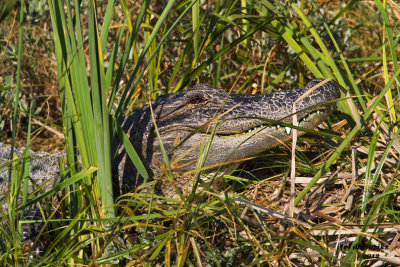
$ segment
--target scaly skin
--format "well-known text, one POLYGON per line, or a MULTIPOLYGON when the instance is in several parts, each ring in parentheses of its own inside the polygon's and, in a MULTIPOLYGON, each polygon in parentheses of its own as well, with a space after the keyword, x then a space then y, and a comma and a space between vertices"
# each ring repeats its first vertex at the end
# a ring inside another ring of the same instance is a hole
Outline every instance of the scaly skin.
MULTIPOLYGON (((154 122, 151 115, 152 108, 157 127, 174 172, 184 172, 195 169, 202 146, 210 140, 211 144, 203 165, 209 171, 214 171, 219 168, 218 175, 222 174, 232 167, 232 163, 244 160, 290 139, 292 135, 287 133, 285 127, 277 127, 264 119, 277 121, 292 124, 292 117, 293 103, 308 90, 323 80, 313 80, 303 88, 286 91, 279 91, 263 94, 250 95, 238 94, 229 94, 223 90, 210 87, 204 84, 197 84, 190 90, 158 97, 151 107, 147 105, 124 118, 122 127, 142 160, 150 176, 153 177, 161 173, 163 168, 163 158, 155 131, 154 122), (218 167, 225 165, 222 169, 218 167)), ((298 120, 307 117, 299 126, 305 128, 314 128, 326 119, 335 103, 322 104, 340 97, 340 92, 336 84, 331 81, 316 89, 310 94, 296 104, 298 120)), ((136 188, 143 180, 130 160, 124 148, 118 148, 113 164, 113 176, 119 178, 120 184, 114 187, 118 194, 136 188)), ((189 174, 178 175, 174 183, 180 190, 191 189, 194 180, 189 174)), ((176 196, 174 188, 167 182, 163 182, 158 189, 163 195, 176 196)), ((118 147, 118 140, 114 140, 113 148, 118 147)))

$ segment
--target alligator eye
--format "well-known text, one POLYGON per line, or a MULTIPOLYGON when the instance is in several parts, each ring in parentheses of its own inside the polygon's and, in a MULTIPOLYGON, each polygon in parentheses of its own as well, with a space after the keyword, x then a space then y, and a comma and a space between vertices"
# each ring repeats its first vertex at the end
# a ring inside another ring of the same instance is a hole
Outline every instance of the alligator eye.
POLYGON ((188 105, 189 104, 197 105, 205 102, 209 99, 208 98, 200 96, 194 96, 190 98, 187 101, 188 105))

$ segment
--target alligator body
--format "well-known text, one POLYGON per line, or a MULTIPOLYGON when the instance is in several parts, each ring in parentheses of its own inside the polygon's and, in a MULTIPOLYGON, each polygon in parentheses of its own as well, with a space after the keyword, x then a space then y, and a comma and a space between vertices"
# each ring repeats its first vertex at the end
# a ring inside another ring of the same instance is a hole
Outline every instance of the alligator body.
MULTIPOLYGON (((173 171, 185 172, 195 169, 200 154, 205 161, 201 165, 209 171, 219 170, 219 174, 231 168, 233 164, 248 158, 286 141, 291 138, 291 127, 279 127, 279 123, 292 124, 293 103, 311 88, 321 84, 323 80, 312 80, 304 88, 253 95, 229 94, 221 89, 216 89, 203 84, 197 84, 190 90, 158 97, 153 103, 135 111, 123 120, 122 127, 139 155, 150 176, 154 177, 165 169, 164 162, 155 129, 155 122, 173 171)), ((318 87, 296 104, 297 115, 300 127, 307 128, 314 128, 327 118, 335 104, 331 101, 340 97, 340 92, 337 85, 330 81, 318 87)), ((114 152, 116 156, 113 162, 113 180, 120 182, 113 187, 117 194, 134 189, 143 181, 123 147, 117 149, 119 140, 114 140, 114 152)), ((172 183, 182 190, 191 189, 193 178, 187 173, 179 177, 172 183)), ((160 184, 161 193, 173 196, 175 191, 172 185, 165 181, 160 184)))

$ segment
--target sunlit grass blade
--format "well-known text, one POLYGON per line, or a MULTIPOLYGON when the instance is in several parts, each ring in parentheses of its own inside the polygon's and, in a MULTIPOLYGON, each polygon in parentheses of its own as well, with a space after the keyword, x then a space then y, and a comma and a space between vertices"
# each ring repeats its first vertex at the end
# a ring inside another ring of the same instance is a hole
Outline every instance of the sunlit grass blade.
MULTIPOLYGON (((386 48, 386 36, 387 38, 389 47, 390 47, 391 56, 395 72, 399 69, 396 52, 397 54, 398 43, 396 47, 393 39, 393 34, 390 22, 389 21, 388 15, 385 8, 380 1, 374 1, 377 5, 383 19, 383 33, 382 40, 383 38, 382 50, 383 72, 385 83, 387 83, 389 79, 386 48)), ((390 111, 390 118, 392 123, 396 123, 397 119, 391 89, 387 93, 386 99, 387 103, 387 107, 390 111)), ((398 95, 400 92, 400 86, 397 84, 397 89, 398 95)), ((397 126, 395 126, 394 129, 397 130, 397 126)))
POLYGON ((193 41, 193 46, 194 54, 196 55, 195 58, 197 58, 199 53, 199 40, 200 34, 199 30, 200 26, 200 7, 199 0, 191 0, 195 3, 194 4, 192 7, 192 21, 193 41))

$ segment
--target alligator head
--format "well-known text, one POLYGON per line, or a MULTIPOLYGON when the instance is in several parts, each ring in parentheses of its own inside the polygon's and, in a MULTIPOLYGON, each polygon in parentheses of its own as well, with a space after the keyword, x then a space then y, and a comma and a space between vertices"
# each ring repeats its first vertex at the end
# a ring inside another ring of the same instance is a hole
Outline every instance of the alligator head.
MULTIPOLYGON (((291 127, 279 127, 279 123, 292 124, 293 105, 295 101, 313 87, 319 84, 323 80, 313 80, 303 88, 286 91, 279 91, 263 94, 248 95, 242 94, 229 94, 221 89, 216 89, 203 84, 197 84, 192 89, 177 93, 160 96, 153 103, 135 111, 124 119, 122 126, 150 175, 154 176, 162 171, 163 159, 154 126, 155 122, 164 147, 167 153, 173 170, 182 172, 194 169, 199 158, 199 154, 203 154, 203 165, 208 171, 218 169, 223 165, 232 166, 232 163, 244 160, 290 139, 291 135, 291 127)), ((330 81, 318 87, 305 97, 296 103, 296 109, 300 128, 314 128, 329 116, 334 106, 333 100, 340 97, 340 92, 337 85, 330 81)), ((132 190, 143 181, 138 174, 123 146, 116 151, 116 157, 113 161, 113 177, 118 176, 121 183, 120 188, 127 187, 132 190)), ((181 178, 177 178, 176 184, 181 186, 190 185, 193 181, 181 178)), ((118 147, 114 141, 113 148, 118 147)))

